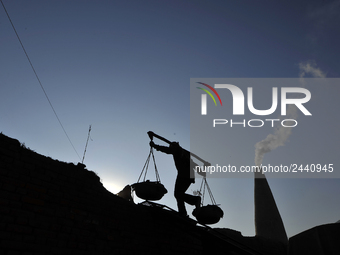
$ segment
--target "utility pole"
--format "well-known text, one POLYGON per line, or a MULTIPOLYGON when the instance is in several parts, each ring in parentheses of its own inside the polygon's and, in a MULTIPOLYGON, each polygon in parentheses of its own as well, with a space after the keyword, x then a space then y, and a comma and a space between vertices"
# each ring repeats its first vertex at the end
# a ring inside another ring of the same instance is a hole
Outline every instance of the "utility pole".
POLYGON ((90 136, 91 129, 91 125, 90 124, 89 128, 87 140, 85 148, 83 157, 82 161, 82 165, 83 164, 86 152, 88 144, 88 143, 90 136))

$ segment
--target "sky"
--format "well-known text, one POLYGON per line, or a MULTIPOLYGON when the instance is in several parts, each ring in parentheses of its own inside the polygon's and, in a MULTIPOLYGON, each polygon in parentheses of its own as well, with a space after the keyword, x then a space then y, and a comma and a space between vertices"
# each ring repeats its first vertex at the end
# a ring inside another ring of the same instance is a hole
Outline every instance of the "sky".
MULTIPOLYGON (((114 193, 137 181, 149 152, 149 138, 146 133, 150 130, 172 141, 178 141, 183 148, 190 149, 190 78, 288 78, 311 77, 338 78, 340 70, 339 31, 340 1, 135 1, 19 0, 2 0, 38 77, 38 80, 1 5, 0 14, 0 132, 19 141, 38 153, 61 161, 77 163, 82 161, 90 124, 92 127, 84 162, 89 170, 96 172, 107 189, 114 193)), ((324 88, 310 88, 314 100, 309 106, 314 118, 299 118, 299 129, 294 129, 284 144, 264 156, 263 162, 277 164, 284 160, 297 163, 302 157, 304 164, 323 162, 333 165, 338 172, 339 137, 336 131, 340 128, 337 100, 340 90, 337 86, 326 84, 324 88)), ((340 205, 337 198, 340 193, 340 178, 270 178, 268 180, 289 237, 315 226, 340 220, 340 205)), ((250 178, 210 178, 208 182, 216 200, 226 215, 219 223, 211 226, 238 230, 245 236, 254 236, 254 180, 250 178)), ((275 130, 267 127, 255 132, 245 132, 238 129, 227 129, 228 143, 224 151, 231 162, 245 162, 252 165, 255 155, 255 145, 275 130)), ((176 171, 172 157, 160 152, 154 152, 161 180, 169 192, 158 202, 177 209, 173 193, 176 171)), ((212 161, 209 151, 213 149, 208 145, 199 151, 200 156, 212 161)), ((201 179, 196 179, 196 183, 188 188, 188 194, 199 189, 201 179)), ((263 95, 256 94, 254 86, 254 97, 265 100, 263 95)), ((154 177, 151 167, 148 174, 151 181, 154 177)), ((193 208, 187 205, 189 215, 193 208)), ((135 196, 135 203, 142 202, 135 196)))

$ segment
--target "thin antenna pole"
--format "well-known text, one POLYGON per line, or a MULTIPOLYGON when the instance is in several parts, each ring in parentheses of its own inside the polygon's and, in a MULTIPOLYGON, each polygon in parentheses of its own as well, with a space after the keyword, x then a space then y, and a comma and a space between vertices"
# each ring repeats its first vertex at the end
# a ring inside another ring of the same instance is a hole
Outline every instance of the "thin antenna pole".
POLYGON ((82 161, 82 165, 83 164, 86 152, 88 144, 88 143, 90 136, 91 128, 91 124, 89 127, 89 130, 86 144, 83 157, 82 161))

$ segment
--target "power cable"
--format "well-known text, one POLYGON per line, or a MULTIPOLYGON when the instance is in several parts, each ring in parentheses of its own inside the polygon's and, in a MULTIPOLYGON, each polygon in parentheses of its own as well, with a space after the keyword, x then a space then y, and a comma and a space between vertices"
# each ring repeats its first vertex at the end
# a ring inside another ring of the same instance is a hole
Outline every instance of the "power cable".
POLYGON ((16 35, 25 54, 34 73, 40 85, 40 86, 44 93, 57 119, 65 134, 68 139, 74 150, 78 156, 79 159, 81 160, 81 159, 73 144, 68 135, 57 114, 47 94, 45 90, 31 61, 28 55, 20 38, 10 17, 8 13, 2 0, 0 0, 2 5, 9 20, 16 35))

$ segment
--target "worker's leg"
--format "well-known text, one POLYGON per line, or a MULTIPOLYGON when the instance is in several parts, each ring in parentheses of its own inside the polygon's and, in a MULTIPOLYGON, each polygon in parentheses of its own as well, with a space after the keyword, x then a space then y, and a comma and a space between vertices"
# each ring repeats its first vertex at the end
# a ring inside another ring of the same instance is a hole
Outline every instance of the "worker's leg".
POLYGON ((186 216, 187 214, 187 213, 184 202, 185 202, 186 196, 185 191, 187 190, 191 183, 190 181, 185 181, 187 180, 183 179, 177 177, 175 185, 174 194, 175 197, 177 201, 178 210, 181 215, 186 216))
POLYGON ((195 196, 187 194, 184 194, 184 201, 189 204, 192 205, 196 206, 196 208, 200 206, 201 200, 200 196, 195 196))
POLYGON ((185 193, 191 184, 192 183, 190 179, 182 179, 177 177, 175 187, 174 194, 177 201, 178 209, 179 213, 182 215, 187 215, 187 213, 184 202, 185 202, 191 205, 195 205, 197 208, 200 204, 200 197, 191 195, 185 193))

